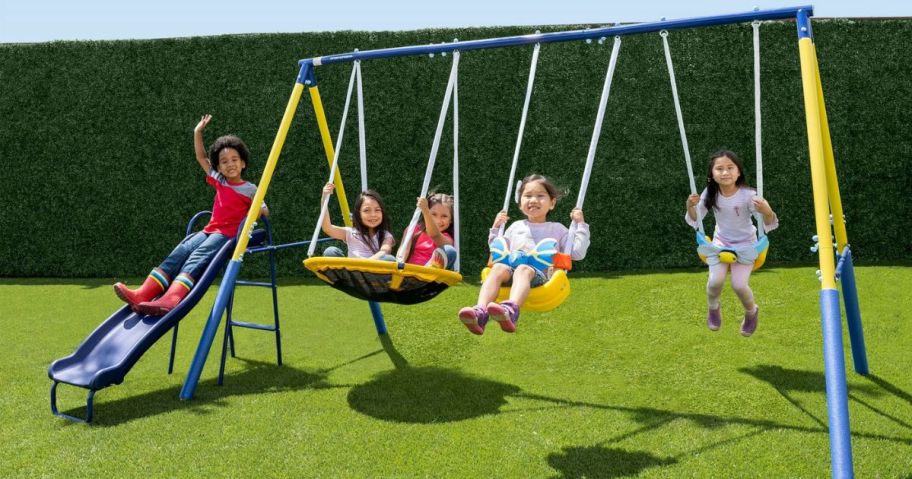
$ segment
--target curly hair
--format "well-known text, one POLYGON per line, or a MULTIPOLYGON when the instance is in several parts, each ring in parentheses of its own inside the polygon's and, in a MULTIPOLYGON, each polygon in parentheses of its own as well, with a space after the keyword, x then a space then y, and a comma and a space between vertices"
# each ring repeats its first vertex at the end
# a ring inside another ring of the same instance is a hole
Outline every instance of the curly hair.
POLYGON ((218 138, 213 142, 209 149, 208 154, 210 165, 217 170, 221 151, 227 148, 231 148, 237 151, 244 164, 242 169, 242 173, 246 170, 249 156, 249 150, 246 144, 238 137, 234 135, 226 135, 218 138))

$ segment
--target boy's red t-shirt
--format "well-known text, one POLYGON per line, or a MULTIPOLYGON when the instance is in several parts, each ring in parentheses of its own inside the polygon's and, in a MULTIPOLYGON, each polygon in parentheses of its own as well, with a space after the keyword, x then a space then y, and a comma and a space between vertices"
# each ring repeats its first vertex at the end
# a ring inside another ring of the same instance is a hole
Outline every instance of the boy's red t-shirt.
POLYGON ((234 183, 228 181, 221 173, 211 168, 205 181, 214 187, 216 192, 212 208, 212 215, 210 221, 202 231, 206 233, 219 233, 229 237, 234 237, 241 223, 246 217, 257 189, 256 185, 246 181, 234 183))

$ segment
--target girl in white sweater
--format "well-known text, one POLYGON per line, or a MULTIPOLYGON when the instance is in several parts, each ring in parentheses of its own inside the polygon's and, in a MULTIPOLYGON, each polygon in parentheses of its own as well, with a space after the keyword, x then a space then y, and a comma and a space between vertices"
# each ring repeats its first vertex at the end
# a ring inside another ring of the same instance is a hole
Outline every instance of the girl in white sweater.
MULTIPOLYGON (((580 260, 585 257, 590 241, 589 225, 585 223, 582 210, 576 208, 571 211, 570 217, 577 225, 575 236, 570 239, 568 228, 560 223, 547 221, 547 215, 555 206, 562 194, 546 177, 539 175, 531 175, 524 178, 519 188, 519 207, 527 219, 514 222, 507 228, 502 237, 498 236, 500 227, 509 219, 505 211, 500 212, 493 223, 489 236, 489 245, 498 240, 504 242, 514 254, 531 252, 543 240, 551 238, 557 242, 557 251, 563 251, 568 240, 572 242, 571 259, 580 260)), ((457 315, 472 334, 482 335, 489 318, 497 321, 504 332, 514 332, 521 308, 531 288, 544 284, 552 271, 543 271, 527 264, 514 265, 498 262, 493 265, 490 273, 482 285, 476 305, 462 308, 457 315), (501 285, 511 285, 509 300, 501 303, 495 302, 501 285)))

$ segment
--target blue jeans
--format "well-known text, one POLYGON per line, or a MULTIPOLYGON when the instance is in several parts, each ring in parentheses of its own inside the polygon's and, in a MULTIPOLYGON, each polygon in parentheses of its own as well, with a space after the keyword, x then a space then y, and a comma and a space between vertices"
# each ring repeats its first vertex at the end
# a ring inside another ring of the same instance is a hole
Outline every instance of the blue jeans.
POLYGON ((446 269, 449 270, 453 270, 458 256, 456 249, 451 245, 446 244, 442 247, 447 256, 447 260, 446 269))
MULTIPOLYGON (((335 246, 330 246, 325 249, 322 256, 329 257, 345 257, 347 256, 344 251, 340 248, 335 246)), ((384 261, 396 261, 395 256, 387 254, 379 258, 379 260, 384 261)), ((366 257, 361 259, 367 259, 366 257)))
POLYGON ((176 278, 178 274, 184 273, 196 280, 222 246, 230 239, 226 236, 218 233, 205 233, 201 231, 186 238, 179 244, 159 266, 172 279, 176 278))

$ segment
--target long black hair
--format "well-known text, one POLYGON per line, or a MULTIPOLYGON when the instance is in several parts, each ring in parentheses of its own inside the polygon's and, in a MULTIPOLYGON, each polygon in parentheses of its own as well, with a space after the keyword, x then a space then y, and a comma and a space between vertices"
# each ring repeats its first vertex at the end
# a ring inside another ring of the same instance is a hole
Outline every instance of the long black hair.
POLYGON ((706 196, 704 201, 704 205, 707 211, 715 209, 716 202, 719 191, 719 186, 713 178, 713 170, 716 159, 727 157, 735 164, 739 171, 739 176, 735 183, 738 187, 748 186, 747 177, 743 164, 736 154, 729 150, 721 149, 711 154, 709 160, 707 172, 707 177, 706 196))
POLYGON ((365 243, 372 252, 376 253, 379 251, 386 233, 390 230, 390 225, 385 206, 380 196, 377 192, 368 189, 360 193, 357 198, 354 205, 354 210, 352 214, 352 221, 354 229, 360 233, 365 243), (365 199, 371 199, 377 202, 380 208, 382 215, 381 223, 378 225, 376 233, 376 244, 367 226, 362 223, 360 211, 365 199))

